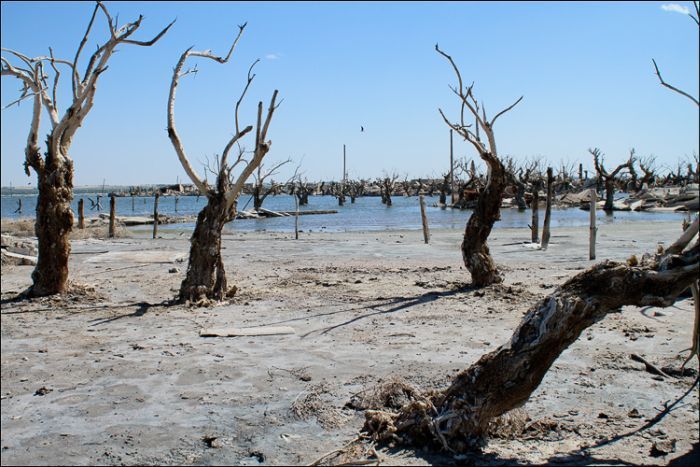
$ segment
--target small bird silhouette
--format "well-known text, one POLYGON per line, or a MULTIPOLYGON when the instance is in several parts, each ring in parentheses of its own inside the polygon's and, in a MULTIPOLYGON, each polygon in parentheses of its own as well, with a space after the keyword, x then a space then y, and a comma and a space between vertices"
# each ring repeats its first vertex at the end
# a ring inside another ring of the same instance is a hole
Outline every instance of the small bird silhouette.
POLYGON ((361 132, 364 132, 364 128, 365 127, 361 126, 361 132))

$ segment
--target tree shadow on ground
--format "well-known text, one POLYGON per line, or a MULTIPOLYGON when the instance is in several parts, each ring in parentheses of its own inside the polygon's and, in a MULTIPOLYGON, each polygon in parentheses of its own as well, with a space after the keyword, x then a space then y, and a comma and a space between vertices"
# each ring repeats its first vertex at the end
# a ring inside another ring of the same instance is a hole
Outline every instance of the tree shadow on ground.
POLYGON ((136 308, 135 312, 123 314, 109 318, 92 320, 91 327, 111 323, 123 318, 136 317, 140 317, 145 315, 152 307, 166 307, 172 305, 173 301, 168 299, 158 303, 140 302, 128 305, 121 305, 120 308, 125 307, 135 306, 136 308))
POLYGON ((407 309, 421 304, 430 303, 443 298, 465 293, 479 289, 480 288, 470 285, 466 285, 460 287, 444 291, 432 291, 411 297, 393 297, 384 299, 384 303, 374 304, 348 310, 340 310, 332 314, 360 310, 371 310, 371 311, 334 325, 320 328, 313 330, 301 335, 301 339, 316 333, 320 335, 326 334, 339 328, 350 325, 358 321, 375 316, 393 313, 407 309))

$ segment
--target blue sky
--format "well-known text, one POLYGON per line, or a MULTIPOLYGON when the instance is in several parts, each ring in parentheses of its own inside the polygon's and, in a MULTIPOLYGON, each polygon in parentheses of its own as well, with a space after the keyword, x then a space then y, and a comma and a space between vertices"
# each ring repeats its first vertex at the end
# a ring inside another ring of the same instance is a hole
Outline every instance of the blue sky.
MULTIPOLYGON (((497 122, 495 130, 499 153, 521 160, 540 156, 557 167, 562 161, 592 167, 588 147, 600 147, 609 166, 625 161, 632 146, 640 156, 654 154, 660 166, 675 166, 678 160, 698 152, 698 110, 694 103, 659 86, 650 59, 655 58, 667 81, 698 96, 698 29, 690 18, 666 6, 669 2, 540 3, 455 2, 332 3, 252 2, 105 2, 111 13, 123 23, 145 15, 136 38, 149 38, 177 17, 174 27, 154 47, 121 46, 99 83, 94 107, 76 136, 72 148, 76 185, 172 183, 187 180, 166 134, 166 105, 172 70, 181 53, 190 46, 225 54, 241 22, 249 22, 232 60, 225 65, 199 60, 199 74, 182 79, 176 107, 177 125, 192 163, 202 172, 202 163, 220 153, 233 131, 233 108, 243 88, 248 67, 258 57, 257 75, 241 111, 241 122, 254 124, 257 100, 268 101, 275 88, 284 100, 274 118, 268 135, 273 142, 266 164, 290 158, 295 160, 276 177, 283 180, 298 164, 309 179, 339 179, 342 175, 342 147, 347 144, 349 177, 376 177, 387 171, 415 177, 440 176, 449 166, 449 130, 438 114, 438 107, 455 118, 460 106, 448 86, 456 82, 449 64, 433 50, 436 43, 454 57, 466 82, 476 81, 475 93, 492 115, 524 94, 524 101, 497 122)), ((1 45, 32 56, 45 55, 51 45, 56 56, 72 59, 94 6, 88 2, 2 2, 1 45)), ((36 185, 36 176, 26 177, 21 169, 32 105, 28 102, 1 111, 1 185, 36 185)), ((19 83, 12 77, 2 77, 2 107, 16 99, 19 83)), ((455 138, 455 157, 476 158, 472 146, 455 138)), ((104 17, 98 15, 92 40, 102 42, 107 32, 104 17)), ((64 94, 58 104, 63 110, 69 97, 64 94)), ((691 2, 677 2, 682 7, 692 9, 691 2)))

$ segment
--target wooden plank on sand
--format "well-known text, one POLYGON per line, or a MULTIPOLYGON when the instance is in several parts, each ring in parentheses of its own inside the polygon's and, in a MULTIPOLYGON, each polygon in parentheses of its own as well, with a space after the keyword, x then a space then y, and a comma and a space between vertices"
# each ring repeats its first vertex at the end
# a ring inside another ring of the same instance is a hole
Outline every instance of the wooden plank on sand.
POLYGON ((225 337, 248 336, 282 335, 289 334, 295 334, 295 330, 291 327, 287 326, 274 327, 270 326, 268 327, 244 328, 201 329, 200 332, 200 337, 225 337))

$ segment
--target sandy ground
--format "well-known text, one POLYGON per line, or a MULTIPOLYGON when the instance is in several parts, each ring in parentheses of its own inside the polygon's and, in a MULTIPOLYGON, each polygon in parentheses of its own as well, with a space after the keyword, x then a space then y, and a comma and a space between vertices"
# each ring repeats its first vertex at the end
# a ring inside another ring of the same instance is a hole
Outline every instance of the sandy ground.
MULTIPOLYGON (((223 249, 230 282, 241 288, 233 303, 209 309, 168 305, 184 276, 189 236, 174 231, 155 241, 145 231, 130 238, 74 240, 70 268, 74 282, 91 286, 66 297, 15 302, 11 299, 30 284, 31 266, 2 267, 2 464, 307 464, 354 438, 363 424, 363 414, 345 406, 353 396, 397 377, 421 389, 444 387, 455 373, 506 341, 528 307, 589 265, 586 228, 555 230, 547 252, 528 248, 528 230, 494 230, 490 242, 492 253, 506 275, 504 284, 479 290, 459 290, 470 281, 459 254, 460 230, 435 231, 429 246, 422 243, 421 232, 303 233, 297 242, 288 234, 263 232, 226 234, 223 249), (292 326, 294 335, 216 338, 198 337, 201 328, 263 325, 292 326)), ((679 398, 695 381, 692 375, 669 379, 654 376, 629 357, 635 352, 659 367, 680 365, 691 342, 692 302, 688 298, 667 309, 629 307, 592 326, 560 357, 522 410, 543 429, 516 436, 492 439, 483 453, 459 461, 419 450, 380 450, 384 464, 474 463, 481 466, 520 463, 698 465, 698 392, 694 390, 655 426, 640 430, 667 402, 679 398), (671 452, 652 454, 653 445, 671 452)), ((600 226, 597 258, 619 260, 655 250, 659 242, 668 244, 681 234, 677 223, 637 223, 600 226)), ((689 366, 698 371, 696 359, 689 366)))

